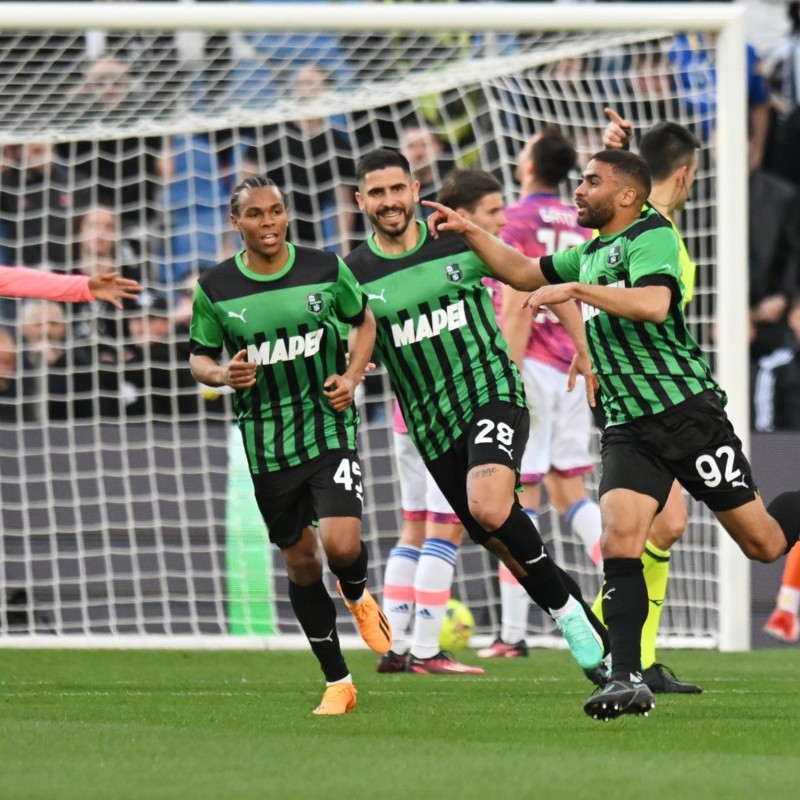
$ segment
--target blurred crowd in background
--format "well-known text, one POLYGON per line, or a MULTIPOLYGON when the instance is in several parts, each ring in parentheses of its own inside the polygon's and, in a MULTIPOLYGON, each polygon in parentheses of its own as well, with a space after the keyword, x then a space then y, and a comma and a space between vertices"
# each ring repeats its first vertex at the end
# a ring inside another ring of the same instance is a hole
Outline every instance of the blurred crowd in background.
MULTIPOLYGON (((228 221, 228 200, 234 185, 248 175, 267 172, 287 193, 291 216, 290 241, 345 252, 366 233, 353 199, 358 153, 377 145, 397 147, 408 157, 425 199, 435 195, 440 178, 453 166, 484 166, 481 148, 470 144, 482 115, 460 96, 438 95, 427 109, 397 102, 385 113, 340 115, 328 102, 327 113, 273 125, 222 126, 211 131, 106 137, 92 133, 92 126, 126 125, 141 115, 157 118, 171 102, 163 65, 172 65, 176 86, 192 88, 192 110, 210 117, 233 100, 251 109, 280 101, 281 80, 290 88, 292 102, 311 108, 323 104, 337 86, 362 79, 372 60, 364 57, 365 47, 378 55, 387 48, 387 36, 359 40, 357 62, 348 35, 314 34, 205 35, 189 44, 172 34, 89 31, 83 36, 0 33, 0 88, 11 84, 22 51, 42 53, 49 74, 65 81, 59 116, 64 129, 88 133, 4 145, 0 167, 0 263, 89 275, 114 270, 141 281, 148 289, 122 312, 92 304, 68 308, 41 301, 0 300, 0 418, 9 421, 103 417, 195 417, 200 413, 227 414, 224 397, 198 391, 186 367, 192 291, 198 274, 238 249, 228 221), (204 75, 185 75, 186 47, 199 48, 204 75), (269 62, 247 56, 271 52, 269 62), (280 76, 281 64, 291 64, 291 74, 280 76), (226 75, 226 81, 208 81, 208 75, 226 75), (161 84, 149 83, 157 71, 161 84)), ((800 3, 752 1, 748 5, 748 68, 750 325, 753 425, 758 431, 800 428, 800 159, 800 3)), ((701 36, 676 36, 663 54, 697 109, 714 102, 708 83, 715 75, 701 36)), ((21 99, 0 98, 4 128, 30 113, 33 119, 47 111, 36 106, 36 85, 21 99)), ((639 103, 638 129, 676 111, 667 102, 639 103)), ((427 41, 433 49, 484 52, 489 41, 475 35, 467 41, 427 41)), ((500 35, 490 43, 500 55, 526 46, 525 36, 500 35)), ((598 118, 597 136, 575 143, 586 157, 597 144, 602 125, 598 118)), ((712 152, 714 132, 699 123, 697 135, 712 152)), ((431 51, 399 46, 407 61, 431 51)), ((566 64, 564 81, 581 81, 566 64)), ((231 13, 246 14, 246 3, 237 3, 231 13)), ((506 185, 508 201, 516 196, 517 186, 506 185)), ((651 93, 644 70, 640 92, 651 93)), ((513 140, 493 144, 510 150, 517 146, 513 140)))

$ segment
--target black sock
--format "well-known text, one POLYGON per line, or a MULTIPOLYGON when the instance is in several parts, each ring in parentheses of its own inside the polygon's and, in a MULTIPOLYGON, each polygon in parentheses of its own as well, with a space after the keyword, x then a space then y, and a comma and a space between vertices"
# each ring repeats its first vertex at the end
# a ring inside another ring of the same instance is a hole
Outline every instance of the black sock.
POLYGON ((648 597, 641 559, 631 558, 609 558, 604 561, 604 572, 605 578, 602 590, 603 613, 610 639, 612 659, 612 677, 630 680, 630 673, 638 673, 641 669, 641 633, 648 611, 648 597))
POLYGON ((508 518, 501 527, 490 534, 503 543, 514 558, 528 574, 518 581, 536 604, 549 614, 551 609, 561 609, 567 602, 569 593, 562 579, 563 572, 550 557, 534 524, 528 515, 515 503, 508 518))
POLYGON ((328 682, 336 681, 345 677, 349 672, 341 651, 336 626, 336 607, 321 579, 309 585, 301 586, 289 581, 288 593, 293 610, 303 630, 328 682))
POLYGON ((362 595, 366 587, 368 564, 368 553, 365 544, 361 541, 361 548, 358 556, 351 564, 343 567, 329 562, 329 568, 339 580, 342 592, 345 598, 352 601, 358 600, 362 595))
POLYGON ((800 491, 792 491, 779 494, 767 507, 767 511, 778 522, 787 541, 787 552, 797 543, 800 532, 800 491))

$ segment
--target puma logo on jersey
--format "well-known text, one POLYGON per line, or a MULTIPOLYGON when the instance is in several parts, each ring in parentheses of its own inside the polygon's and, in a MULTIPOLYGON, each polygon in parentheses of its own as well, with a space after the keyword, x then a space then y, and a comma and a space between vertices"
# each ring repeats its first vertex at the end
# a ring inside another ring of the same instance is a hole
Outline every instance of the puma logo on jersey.
POLYGON ((290 336, 286 339, 279 339, 274 342, 264 342, 259 346, 250 343, 247 348, 247 359, 261 365, 268 365, 293 360, 299 357, 305 358, 316 355, 319 351, 324 329, 319 329, 303 335, 296 335, 290 336))
POLYGON ((442 309, 435 309, 428 315, 422 315, 416 321, 412 319, 406 320, 402 325, 395 323, 391 327, 395 348, 411 344, 437 336, 444 330, 454 330, 462 327, 467 324, 464 301, 461 300, 442 309))
POLYGON ((513 460, 513 454, 512 449, 508 448, 502 444, 497 443, 498 448, 502 450, 508 454, 509 458, 513 460))
POLYGON ((233 311, 228 311, 228 318, 235 318, 239 319, 244 323, 246 323, 245 316, 246 308, 243 308, 241 312, 237 313, 233 311))
POLYGON ((381 290, 380 294, 375 294, 367 293, 368 300, 379 300, 385 303, 387 302, 384 295, 385 291, 385 288, 381 290))
POLYGON ((743 479, 733 480, 731 482, 731 487, 735 487, 748 488, 746 479, 742 478, 743 479))

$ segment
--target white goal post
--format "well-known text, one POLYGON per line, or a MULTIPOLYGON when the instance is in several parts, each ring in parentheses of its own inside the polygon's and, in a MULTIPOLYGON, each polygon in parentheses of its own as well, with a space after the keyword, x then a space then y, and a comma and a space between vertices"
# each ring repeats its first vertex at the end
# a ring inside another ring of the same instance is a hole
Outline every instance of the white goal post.
MULTIPOLYGON (((3 148, 2 194, 10 158, 26 159, 30 142, 49 141, 70 176, 67 192, 101 206, 100 177, 87 169, 105 142, 139 139, 138 164, 154 157, 155 140, 173 147, 172 172, 153 172, 153 195, 124 193, 137 179, 122 171, 111 195, 145 266, 142 280, 163 295, 169 314, 179 307, 178 285, 230 247, 224 223, 225 187, 247 167, 271 168, 290 124, 308 141, 306 122, 335 117, 326 143, 349 142, 354 157, 410 121, 437 128, 455 164, 488 168, 502 178, 512 201, 514 148, 542 121, 562 124, 588 147, 597 145, 604 103, 636 110, 643 103, 635 81, 643 75, 664 80, 663 105, 704 135, 704 192, 678 225, 699 250, 698 302, 688 313, 730 399, 728 410, 739 436, 748 446, 746 115, 744 9, 741 4, 693 4, 388 3, 0 3, 0 144, 3 148), (123 75, 139 98, 106 114, 80 82, 108 49, 115 33, 127 55, 139 53, 123 75), (702 110, 680 79, 698 66, 674 56, 673 34, 703 34, 704 71, 715 76, 702 110), (316 97, 283 89, 281 74, 295 73, 298 36, 332 80, 316 97), (131 43, 134 32, 175 39, 166 57, 155 59, 152 38, 131 43), (204 261, 194 249, 203 236, 217 239, 204 261), (319 42, 329 34, 337 61, 319 42), (181 256, 187 271, 169 273, 181 256), (179 201, 175 169, 183 179, 179 201)), ((110 385, 93 368, 89 400, 116 402, 117 417, 98 419, 75 412, 79 390, 68 381, 66 415, 55 420, 43 388, 52 378, 43 364, 26 364, 19 306, 0 322, 14 333, 20 395, 24 369, 34 392, 30 413, 2 422, 0 570, 0 646, 274 647, 298 640, 279 577, 264 581, 275 634, 252 622, 264 599, 241 602, 232 633, 233 593, 252 591, 254 570, 270 568, 256 522, 231 519, 238 500, 233 450, 239 446, 224 410, 209 424, 207 403, 225 404, 175 381, 172 392, 195 400, 179 424, 147 405, 135 419, 129 415, 127 365, 109 365, 110 385), (231 526, 253 527, 252 539, 228 536, 231 526)), ((676 548, 676 605, 684 609, 671 626, 665 610, 665 644, 741 650, 750 648, 749 564, 707 512, 692 504, 690 529, 676 548)), ((399 527, 396 485, 391 464, 389 398, 384 381, 365 406, 362 456, 378 477, 367 495, 365 530, 373 555, 371 580, 378 591, 383 558, 399 527)), ((323 202, 344 174, 346 158, 336 151, 331 174, 286 152, 279 183, 294 180, 293 166, 309 174, 307 224, 321 246, 345 246, 340 209, 323 202)), ((492 565, 466 546, 455 589, 479 616, 479 633, 487 638, 498 623, 492 565)), ((1 210, 0 243, 7 253, 21 253, 22 212, 1 210)), ((571 542, 555 553, 578 571, 585 591, 596 590, 597 577, 571 542)), ((64 269, 77 269, 69 254, 79 249, 78 219, 63 211, 64 269)), ((550 645, 552 629, 536 619, 531 635, 550 645)), ((67 348, 82 320, 66 309, 67 348)), ((86 346, 103 349, 95 324, 86 346)), ((44 225, 40 245, 56 235, 44 225)), ((174 355, 168 367, 175 373, 183 366, 174 355)), ((149 377, 137 390, 156 392, 149 377)))

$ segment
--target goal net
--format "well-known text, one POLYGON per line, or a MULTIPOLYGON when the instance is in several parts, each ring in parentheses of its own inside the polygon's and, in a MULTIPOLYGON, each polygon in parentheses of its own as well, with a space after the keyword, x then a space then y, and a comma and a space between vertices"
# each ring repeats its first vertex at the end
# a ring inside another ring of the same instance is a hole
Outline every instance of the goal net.
MULTIPOLYGON (((118 270, 147 286, 143 300, 120 311, 98 304, 70 305, 3 299, 0 335, 0 564, 0 643, 106 646, 279 646, 300 641, 279 556, 266 541, 227 396, 195 384, 188 372, 186 340, 192 289, 198 274, 237 249, 226 215, 232 187, 248 174, 267 172, 288 194, 292 241, 344 252, 365 236, 365 223, 354 202, 354 163, 374 146, 406 147, 424 190, 433 194, 448 168, 470 165, 492 171, 503 183, 509 203, 517 198, 514 163, 525 140, 547 123, 558 125, 575 140, 582 163, 599 148, 608 105, 643 129, 663 117, 683 123, 704 143, 693 199, 676 220, 699 267, 688 315, 694 332, 741 408, 742 395, 735 367, 744 311, 739 206, 719 188, 743 173, 736 163, 743 140, 737 124, 717 125, 721 113, 744 113, 743 102, 723 91, 724 63, 743 67, 737 15, 718 11, 678 32, 673 21, 652 15, 611 24, 594 10, 470 4, 433 22, 432 7, 254 4, 236 15, 210 4, 62 4, 44 28, 38 4, 14 3, 0 21, 0 263, 66 272, 118 270)), ((665 644, 733 647, 749 645, 725 635, 725 614, 741 611, 741 592, 727 606, 728 588, 745 576, 707 511, 691 501, 689 528, 674 551, 661 631, 665 644)), ((380 596, 384 562, 401 526, 399 492, 392 452, 390 388, 381 367, 365 380, 360 447, 366 486, 363 530, 371 552, 370 587, 380 596)), ((495 562, 480 548, 466 543, 459 556, 453 594, 469 605, 485 640, 498 631, 499 597, 495 562)), ((540 520, 552 553, 593 599, 601 578, 559 515, 546 507, 540 520)), ((555 644, 553 620, 532 609, 530 642, 555 644)), ((355 633, 344 610, 340 630, 355 633)))

